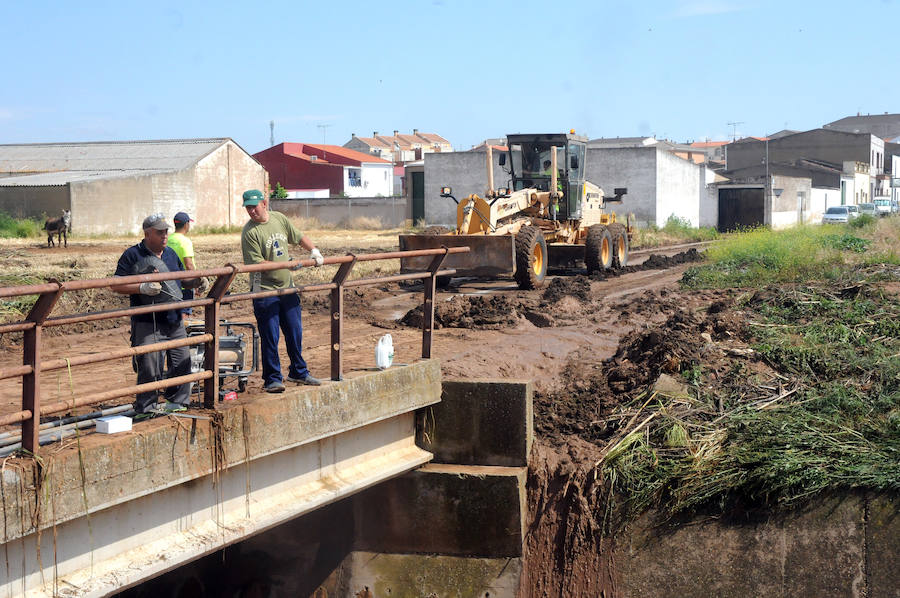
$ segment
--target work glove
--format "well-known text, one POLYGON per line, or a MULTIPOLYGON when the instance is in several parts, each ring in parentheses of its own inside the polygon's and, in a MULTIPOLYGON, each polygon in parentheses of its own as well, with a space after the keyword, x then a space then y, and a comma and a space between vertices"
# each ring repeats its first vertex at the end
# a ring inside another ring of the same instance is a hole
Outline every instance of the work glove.
POLYGON ((158 282, 145 282, 140 284, 139 290, 141 294, 151 296, 155 296, 160 294, 162 290, 162 285, 158 282))
POLYGON ((310 259, 314 259, 317 267, 324 265, 324 258, 318 248, 312 248, 310 255, 310 259))
POLYGON ((206 294, 211 286, 209 281, 206 277, 202 277, 198 280, 200 281, 197 290, 199 294, 206 294))

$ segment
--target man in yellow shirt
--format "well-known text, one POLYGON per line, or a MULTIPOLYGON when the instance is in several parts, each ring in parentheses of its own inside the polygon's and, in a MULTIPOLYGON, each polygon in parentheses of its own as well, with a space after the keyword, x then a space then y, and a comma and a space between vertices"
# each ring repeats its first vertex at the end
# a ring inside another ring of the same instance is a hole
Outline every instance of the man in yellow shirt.
MULTIPOLYGON (((184 270, 195 270, 196 266, 194 260, 194 251, 192 242, 187 235, 191 228, 191 223, 195 221, 185 212, 182 211, 175 214, 173 219, 175 228, 175 232, 168 236, 168 246, 173 249, 178 256, 183 266, 184 270)), ((183 288, 183 300, 192 300, 194 297, 194 289, 183 288)), ((208 283, 205 278, 200 279, 201 283, 198 289, 200 294, 205 293, 208 289, 208 283)), ((191 308, 188 308, 183 311, 183 318, 187 318, 192 312, 191 308)))

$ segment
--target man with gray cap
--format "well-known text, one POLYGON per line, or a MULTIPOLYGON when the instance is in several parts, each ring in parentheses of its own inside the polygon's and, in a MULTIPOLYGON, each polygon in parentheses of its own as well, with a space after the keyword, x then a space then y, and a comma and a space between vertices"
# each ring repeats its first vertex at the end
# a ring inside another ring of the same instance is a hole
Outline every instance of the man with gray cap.
MULTIPOLYGON (((253 299, 253 306, 261 341, 264 391, 272 393, 279 393, 285 390, 278 351, 279 329, 284 333, 290 366, 286 380, 293 383, 318 386, 322 383, 310 374, 301 352, 302 328, 300 299, 296 293, 285 295, 253 299)), ((259 190, 254 189, 243 192, 243 204, 250 218, 243 228, 241 238, 242 253, 245 264, 253 264, 290 261, 288 250, 289 245, 298 245, 310 252, 310 257, 320 267, 325 259, 311 240, 300 232, 282 213, 268 211, 268 201, 259 190)), ((289 288, 294 286, 290 271, 285 268, 263 272, 250 273, 251 292, 289 288)))
MULTIPOLYGON (((125 250, 118 261, 115 276, 123 276, 184 270, 178 255, 166 245, 170 226, 162 214, 153 214, 143 220, 144 239, 139 243, 125 250)), ((138 346, 187 337, 179 308, 131 316, 131 345, 138 346)), ((138 384, 146 383, 190 374, 191 365, 189 348, 185 346, 167 350, 139 355, 133 358, 138 384), (165 363, 168 358, 169 369, 165 373, 165 363)), ((160 282, 131 283, 110 287, 116 292, 129 295, 131 307, 182 300, 181 286, 194 287, 200 284, 199 278, 180 282, 176 280, 160 282)), ((165 412, 185 411, 190 401, 190 382, 164 389, 163 393, 166 400, 165 412)), ((137 394, 134 406, 138 416, 150 414, 156 410, 159 392, 155 390, 137 394)))

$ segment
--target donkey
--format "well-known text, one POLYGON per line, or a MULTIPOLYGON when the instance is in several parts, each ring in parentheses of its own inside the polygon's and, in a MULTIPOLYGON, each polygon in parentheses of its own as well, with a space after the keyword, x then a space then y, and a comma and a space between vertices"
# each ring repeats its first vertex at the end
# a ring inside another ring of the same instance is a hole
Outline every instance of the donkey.
POLYGON ((71 211, 67 209, 63 209, 61 217, 46 220, 43 229, 47 231, 48 237, 48 247, 54 246, 53 234, 57 234, 56 247, 64 243, 67 248, 67 233, 71 228, 71 211))

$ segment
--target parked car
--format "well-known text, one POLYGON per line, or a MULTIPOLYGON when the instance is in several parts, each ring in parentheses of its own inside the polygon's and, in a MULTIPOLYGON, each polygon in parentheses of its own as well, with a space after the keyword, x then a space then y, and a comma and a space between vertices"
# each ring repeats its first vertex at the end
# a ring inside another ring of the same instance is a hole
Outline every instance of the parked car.
POLYGON ((879 216, 879 212, 875 203, 862 203, 857 206, 859 210, 860 215, 866 214, 876 218, 879 216))
POLYGON ((849 210, 850 206, 834 206, 827 208, 823 216, 822 222, 823 224, 832 223, 848 223, 851 218, 849 210))
POLYGON ((860 211, 857 205, 851 205, 853 204, 845 206, 849 212, 850 219, 858 217, 860 215, 860 211))
POLYGON ((892 201, 888 199, 876 199, 874 202, 879 215, 882 216, 887 216, 893 213, 894 209, 892 205, 892 201))

